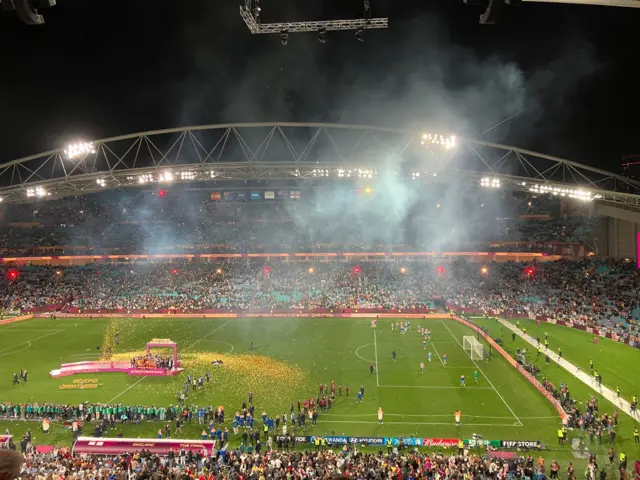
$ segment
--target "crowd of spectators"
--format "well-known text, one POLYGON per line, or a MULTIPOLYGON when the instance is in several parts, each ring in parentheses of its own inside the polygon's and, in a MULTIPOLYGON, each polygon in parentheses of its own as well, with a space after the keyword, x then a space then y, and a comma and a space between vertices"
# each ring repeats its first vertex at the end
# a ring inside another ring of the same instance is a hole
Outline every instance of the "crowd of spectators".
MULTIPOLYGON (((241 479, 251 478, 260 479, 345 479, 349 478, 366 479, 418 479, 429 478, 452 479, 464 478, 485 479, 524 478, 543 480, 549 474, 556 478, 561 466, 555 461, 547 466, 541 456, 537 460, 531 455, 513 458, 508 460, 466 452, 458 453, 422 453, 414 449, 405 448, 386 454, 381 450, 374 453, 363 452, 358 447, 346 445, 342 447, 324 448, 319 451, 285 451, 270 449, 260 453, 252 450, 221 448, 209 457, 198 454, 171 452, 166 456, 158 456, 145 451, 110 457, 71 454, 67 448, 56 448, 48 454, 27 453, 19 475, 23 479, 57 478, 78 479, 94 478, 99 479, 185 479, 192 478, 208 480, 218 478, 241 479)), ((577 478, 573 466, 570 462, 565 468, 569 480, 577 478)))
POLYGON ((378 210, 354 209, 350 202, 328 209, 322 206, 323 197, 317 198, 310 193, 299 200, 248 202, 211 201, 209 191, 190 191, 160 197, 155 191, 110 192, 13 206, 0 214, 0 255, 35 255, 53 251, 60 254, 211 253, 406 251, 487 251, 495 250, 549 252, 553 242, 588 244, 597 220, 587 212, 547 198, 503 192, 510 197, 469 202, 482 207, 471 210, 457 206, 454 213, 443 208, 405 210, 388 229, 370 228, 384 221, 378 210), (456 215, 457 221, 452 222, 452 214, 456 215))
POLYGON ((633 263, 588 261, 559 261, 525 265, 518 263, 498 263, 485 266, 459 261, 441 267, 432 262, 415 262, 406 265, 388 262, 367 262, 357 265, 337 261, 316 263, 281 262, 267 266, 260 262, 223 264, 193 262, 176 264, 158 263, 78 266, 62 269, 55 267, 23 267, 15 279, 6 277, 0 280, 0 304, 5 311, 60 310, 70 312, 154 312, 171 310, 192 312, 217 311, 290 311, 362 309, 387 310, 427 310, 435 307, 435 302, 493 314, 503 314, 523 318, 546 317, 575 325, 605 328, 626 339, 639 335, 640 311, 637 294, 640 289, 640 277, 633 263))

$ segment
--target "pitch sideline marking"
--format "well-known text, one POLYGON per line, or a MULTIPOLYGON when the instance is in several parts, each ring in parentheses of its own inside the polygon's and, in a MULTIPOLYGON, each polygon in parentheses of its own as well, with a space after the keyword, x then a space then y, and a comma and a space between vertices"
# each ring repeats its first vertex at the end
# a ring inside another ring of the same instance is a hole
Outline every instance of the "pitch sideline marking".
MULTIPOLYGON (((450 418, 452 414, 408 414, 386 413, 385 411, 384 416, 405 417, 432 418, 450 418)), ((364 417, 377 417, 377 414, 338 414, 322 413, 323 416, 334 417, 347 417, 351 418, 364 417)), ((514 418, 511 416, 497 416, 475 415, 471 415, 465 414, 465 418, 478 418, 491 419, 508 420, 514 418)), ((552 416, 548 417, 521 417, 526 420, 549 419, 557 420, 558 416, 552 416)))
POLYGON ((0 353, 4 352, 18 346, 29 343, 34 342, 41 339, 63 332, 63 330, 56 330, 56 331, 26 341, 12 345, 1 350, 0 349, 0 353))
POLYGON ((376 377, 377 387, 379 387, 380 386, 379 379, 378 360, 377 347, 376 330, 374 329, 373 333, 374 339, 374 343, 375 361, 376 377))
POLYGON ((376 361, 374 360, 367 359, 361 356, 360 356, 358 352, 363 348, 373 345, 373 343, 369 343, 361 346, 356 349, 355 354, 357 357, 369 363, 373 363, 376 361))
POLYGON ((502 401, 512 414, 516 420, 519 425, 522 426, 522 423, 511 407, 509 405, 504 398, 489 379, 484 372, 478 365, 475 360, 472 359, 471 355, 467 353, 463 346, 444 322, 445 321, 441 321, 441 322, 449 332, 473 363, 496 393, 502 401))
POLYGON ((434 389, 453 389, 476 390, 496 390, 491 387, 475 387, 467 386, 469 387, 457 386, 449 386, 427 385, 380 385, 379 388, 411 388, 434 389))
MULTIPOLYGON (((187 350, 200 342, 217 331, 225 326, 233 320, 229 320, 221 325, 213 329, 210 333, 188 346, 183 350, 187 350)), ((113 398, 106 403, 111 403, 129 390, 137 385, 148 377, 144 376, 137 381, 125 389, 113 398)))
MULTIPOLYGON (((419 425, 446 426, 450 426, 455 425, 453 421, 448 423, 440 422, 412 422, 393 421, 389 422, 383 422, 388 424, 405 425, 419 425)), ((513 427, 517 428, 524 426, 521 424, 507 424, 485 423, 471 423, 465 425, 472 426, 502 427, 513 427)), ((330 420, 330 423, 358 424, 372 424, 377 425, 380 423, 376 421, 353 421, 330 420)))

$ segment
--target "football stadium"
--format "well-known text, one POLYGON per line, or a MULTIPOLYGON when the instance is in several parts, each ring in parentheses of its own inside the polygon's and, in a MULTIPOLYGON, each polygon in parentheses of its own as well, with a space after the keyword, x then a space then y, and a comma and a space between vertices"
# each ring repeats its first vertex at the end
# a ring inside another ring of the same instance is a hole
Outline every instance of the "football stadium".
POLYGON ((640 393, 638 236, 639 182, 622 175, 514 147, 422 131, 339 124, 273 123, 212 125, 148 132, 80 143, 0 165, 2 280, 2 319, 0 323, 0 443, 34 456, 55 453, 70 470, 86 464, 121 472, 137 468, 176 469, 200 476, 268 475, 307 478, 322 464, 333 474, 364 475, 365 469, 409 479, 419 468, 439 477, 546 478, 632 474, 640 454, 637 397, 640 393))

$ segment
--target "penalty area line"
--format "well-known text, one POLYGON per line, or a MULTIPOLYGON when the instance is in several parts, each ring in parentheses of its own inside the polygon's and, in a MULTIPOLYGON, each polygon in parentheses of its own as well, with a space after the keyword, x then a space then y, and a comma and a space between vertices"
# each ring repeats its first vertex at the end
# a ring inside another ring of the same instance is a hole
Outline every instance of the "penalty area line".
POLYGON ((489 379, 482 369, 479 367, 477 363, 471 356, 464 348, 457 338, 449 328, 443 320, 441 322, 449 332, 454 339, 462 349, 466 355, 467 355, 489 384, 515 418, 516 422, 521 426, 523 425, 521 421, 509 405, 504 398, 489 379))
POLYGON ((436 354, 442 365, 442 366, 446 368, 446 366, 443 361, 435 346, 436 345, 432 343, 431 346, 436 354))

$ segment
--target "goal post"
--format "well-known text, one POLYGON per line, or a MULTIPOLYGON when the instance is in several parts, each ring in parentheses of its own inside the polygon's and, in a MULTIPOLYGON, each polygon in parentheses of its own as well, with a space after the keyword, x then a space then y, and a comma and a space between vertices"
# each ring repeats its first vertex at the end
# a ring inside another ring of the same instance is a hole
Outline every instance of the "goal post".
POLYGON ((484 356, 484 349, 482 344, 478 341, 476 337, 472 336, 463 336, 463 347, 472 360, 477 361, 483 360, 484 356))

